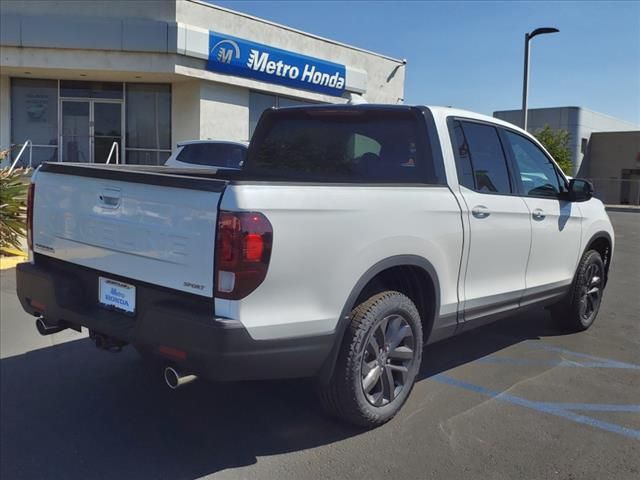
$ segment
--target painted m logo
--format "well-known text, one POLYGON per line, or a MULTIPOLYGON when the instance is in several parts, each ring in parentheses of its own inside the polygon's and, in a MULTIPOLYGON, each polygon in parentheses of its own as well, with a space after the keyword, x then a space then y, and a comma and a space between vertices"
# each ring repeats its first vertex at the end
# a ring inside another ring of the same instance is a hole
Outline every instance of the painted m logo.
POLYGON ((217 60, 222 63, 230 64, 231 63, 234 51, 232 49, 228 49, 221 47, 218 52, 217 56, 217 60))

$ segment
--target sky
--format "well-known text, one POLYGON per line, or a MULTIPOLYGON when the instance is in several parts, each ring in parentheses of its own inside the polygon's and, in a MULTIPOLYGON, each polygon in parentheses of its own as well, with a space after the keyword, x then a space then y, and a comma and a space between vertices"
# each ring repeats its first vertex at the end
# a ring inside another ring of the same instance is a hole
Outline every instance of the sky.
POLYGON ((561 106, 581 106, 625 120, 640 124, 640 1, 607 2, 589 1, 526 1, 500 2, 478 1, 441 2, 403 1, 214 1, 212 3, 355 46, 397 58, 406 58, 405 104, 446 105, 492 115, 494 110, 521 109, 523 66, 524 34, 538 27, 557 27, 560 33, 539 36, 531 41, 531 67, 529 97, 529 108, 561 106))

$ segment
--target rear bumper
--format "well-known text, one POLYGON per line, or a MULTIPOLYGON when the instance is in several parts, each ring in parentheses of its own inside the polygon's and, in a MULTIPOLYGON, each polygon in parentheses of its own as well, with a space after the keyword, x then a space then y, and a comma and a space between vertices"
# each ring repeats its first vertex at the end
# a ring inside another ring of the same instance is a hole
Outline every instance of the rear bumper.
POLYGON ((145 351, 156 353, 161 345, 184 353, 186 358, 167 357, 167 363, 176 364, 183 369, 212 380, 239 380, 306 377, 317 375, 333 346, 334 335, 329 335, 278 340, 257 341, 252 339, 240 322, 215 318, 213 300, 160 287, 74 265, 36 254, 34 263, 20 263, 16 269, 18 296, 24 310, 35 316, 43 316, 51 323, 65 322, 73 327, 85 327, 92 331, 135 345, 145 351), (136 314, 130 315, 103 308, 98 303, 98 279, 100 275, 136 285, 136 314))

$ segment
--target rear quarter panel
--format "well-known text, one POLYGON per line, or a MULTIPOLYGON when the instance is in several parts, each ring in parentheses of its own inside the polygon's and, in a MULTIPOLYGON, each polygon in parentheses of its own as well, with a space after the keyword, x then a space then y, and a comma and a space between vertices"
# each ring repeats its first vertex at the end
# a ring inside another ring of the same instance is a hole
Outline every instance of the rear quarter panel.
POLYGON ((427 259, 438 273, 441 292, 440 315, 454 313, 457 308, 457 286, 462 244, 462 220, 457 202, 448 187, 408 186, 350 186, 270 184, 246 184, 227 187, 221 203, 221 209, 259 211, 266 215, 273 227, 273 249, 267 276, 262 285, 242 301, 216 299, 216 313, 242 322, 254 339, 264 339, 326 334, 333 332, 349 295, 356 284, 369 268, 384 259, 399 255, 416 255, 427 259))

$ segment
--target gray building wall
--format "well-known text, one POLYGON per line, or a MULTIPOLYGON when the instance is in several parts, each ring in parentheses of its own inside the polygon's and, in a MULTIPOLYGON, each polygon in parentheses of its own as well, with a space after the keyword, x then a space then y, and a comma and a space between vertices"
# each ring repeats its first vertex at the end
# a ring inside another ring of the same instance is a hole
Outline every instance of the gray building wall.
MULTIPOLYGON (((600 113, 579 107, 555 107, 553 108, 545 108, 529 109, 528 114, 528 131, 534 133, 548 125, 554 130, 561 129, 567 130, 570 135, 570 144, 573 166, 573 175, 580 174, 583 160, 588 149, 588 144, 592 133, 611 131, 626 131, 639 130, 640 126, 600 113)), ((494 111, 494 117, 501 119, 519 126, 521 125, 522 110, 494 111)))
POLYGON ((631 204, 640 205, 640 131, 631 131, 627 132, 601 132, 592 134, 586 159, 584 163, 585 167, 581 169, 580 176, 588 178, 593 182, 597 194, 605 203, 616 204, 631 204))

